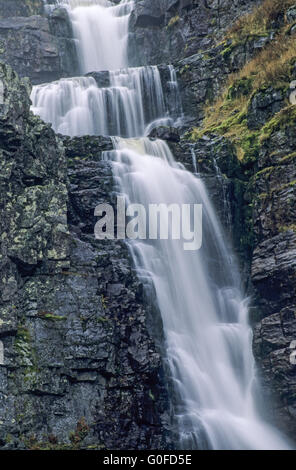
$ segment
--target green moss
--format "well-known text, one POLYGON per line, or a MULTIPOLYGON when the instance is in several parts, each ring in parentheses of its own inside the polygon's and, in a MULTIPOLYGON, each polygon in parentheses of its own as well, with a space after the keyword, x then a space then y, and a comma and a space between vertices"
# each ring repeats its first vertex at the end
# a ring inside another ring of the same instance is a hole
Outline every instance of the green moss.
POLYGON ((149 390, 149 396, 153 402, 154 400, 155 402, 155 397, 151 390, 149 390))
POLYGON ((175 15, 177 16, 172 17, 169 22, 167 26, 167 28, 171 28, 175 26, 180 20, 180 16, 179 15, 175 15))
POLYGON ((281 186, 279 186, 281 187, 277 189, 280 190, 286 189, 290 187, 294 187, 296 184, 296 180, 292 180, 292 181, 281 186))
POLYGON ((187 64, 181 68, 179 72, 181 74, 179 75, 184 75, 190 68, 191 67, 187 64))
POLYGON ((263 200, 265 200, 268 196, 268 194, 264 192, 265 193, 261 193, 257 195, 258 199, 263 200))
POLYGON ((296 159, 296 152, 294 152, 292 153, 287 155, 281 158, 279 161, 280 164, 284 164, 288 163, 287 164, 292 160, 296 159))
POLYGON ((105 317, 100 316, 100 317, 97 318, 97 322, 100 323, 104 324, 109 322, 109 319, 105 317))
POLYGON ((296 118, 296 106, 292 105, 283 109, 279 112, 267 123, 263 127, 261 131, 260 142, 262 143, 270 138, 273 132, 284 129, 290 126, 295 126, 296 118))
POLYGON ((106 310, 108 307, 108 302, 105 296, 102 293, 101 298, 101 303, 104 310, 106 310))
POLYGON ((8 444, 11 444, 13 440, 12 436, 11 434, 7 434, 5 438, 5 442, 8 444))
POLYGON ((29 328, 23 327, 25 326, 20 326, 17 331, 16 340, 16 342, 20 342, 29 343, 31 342, 31 338, 30 333, 28 329, 29 328))
POLYGON ((185 136, 184 137, 185 139, 190 141, 192 142, 196 142, 201 136, 201 131, 197 127, 193 127, 190 131, 186 132, 185 136))
POLYGON ((222 57, 227 60, 228 58, 236 48, 236 47, 240 45, 240 41, 226 40, 221 43, 221 44, 224 48, 221 52, 222 57))
POLYGON ((227 95, 227 99, 232 100, 240 97, 241 96, 245 96, 249 95, 252 91, 253 87, 253 77, 244 77, 234 81, 234 83, 228 88, 227 95))
POLYGON ((31 340, 29 332, 26 328, 22 327, 19 327, 16 337, 14 345, 20 359, 23 365, 32 365, 32 357, 31 344, 31 340))
POLYGON ((254 176, 254 178, 255 180, 261 176, 264 176, 269 177, 272 172, 275 168, 274 166, 269 166, 271 167, 267 167, 257 172, 254 176))
POLYGON ((33 347, 32 339, 28 328, 24 326, 19 326, 16 336, 14 346, 18 356, 18 360, 20 364, 24 367, 24 382, 35 382, 38 371, 37 366, 37 357, 35 349, 33 347))
POLYGON ((254 162, 258 160, 257 159, 259 154, 260 147, 259 140, 259 132, 251 132, 245 129, 248 129, 246 127, 243 132, 242 135, 240 144, 243 154, 242 160, 246 163, 254 162))
POLYGON ((64 316, 57 315, 51 312, 41 311, 38 312, 38 317, 45 320, 56 321, 63 321, 67 319, 67 318, 68 317, 64 316))
POLYGON ((281 226, 277 229, 279 229, 279 232, 284 233, 288 231, 291 231, 296 232, 296 224, 293 224, 289 225, 281 226))

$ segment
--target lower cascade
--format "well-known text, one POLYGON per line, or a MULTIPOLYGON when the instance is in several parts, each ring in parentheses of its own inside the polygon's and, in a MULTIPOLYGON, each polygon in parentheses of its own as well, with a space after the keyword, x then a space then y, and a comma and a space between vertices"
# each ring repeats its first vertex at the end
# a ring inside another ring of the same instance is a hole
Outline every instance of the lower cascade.
POLYGON ((203 249, 196 251, 184 251, 182 240, 131 240, 129 245, 138 274, 145 283, 152 281, 156 304, 161 312, 165 333, 167 357, 179 402, 176 411, 176 418, 180 434, 180 449, 289 449, 288 444, 270 427, 261 420, 256 409, 256 397, 257 387, 252 349, 252 332, 248 322, 248 303, 241 292, 239 275, 233 255, 225 243, 225 238, 209 199, 203 182, 176 163, 170 150, 165 142, 159 140, 153 141, 146 138, 135 140, 114 139, 115 151, 108 154, 113 163, 113 171, 120 193, 125 196, 129 204, 139 203, 146 207, 150 204, 203 204, 203 249))
MULTIPOLYGON (((183 240, 165 239, 141 239, 129 240, 128 244, 139 277, 144 283, 161 315, 164 329, 166 356, 175 390, 174 413, 179 432, 179 449, 289 449, 288 441, 261 418, 257 408, 257 397, 260 393, 252 351, 252 331, 248 321, 248 301, 242 292, 240 278, 233 253, 227 243, 202 179, 186 170, 176 162, 167 144, 163 141, 144 137, 153 126, 153 122, 171 124, 174 120, 168 113, 158 69, 154 66, 149 67, 127 68, 127 50, 128 19, 134 2, 121 1, 119 5, 97 0, 71 0, 56 2, 67 5, 77 43, 82 74, 109 69, 109 85, 100 88, 92 76, 73 78, 34 87, 32 94, 33 111, 52 124, 56 131, 70 136, 90 134, 113 135, 114 151, 105 152, 104 157, 111 161, 117 192, 125 197, 127 204, 141 204, 146 208, 151 204, 201 204, 203 209, 202 224, 203 239, 201 250, 184 251, 183 240), (113 37, 118 47, 113 47, 109 37, 113 37)), ((172 87, 177 94, 174 72, 170 67, 172 87)))

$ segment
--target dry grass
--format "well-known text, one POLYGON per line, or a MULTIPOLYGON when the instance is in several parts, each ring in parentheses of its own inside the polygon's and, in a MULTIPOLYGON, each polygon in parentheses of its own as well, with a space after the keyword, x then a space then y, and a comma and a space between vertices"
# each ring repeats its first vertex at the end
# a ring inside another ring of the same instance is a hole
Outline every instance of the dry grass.
POLYGON ((284 34, 281 34, 270 44, 259 53, 256 57, 246 64, 238 74, 230 79, 232 81, 239 78, 248 77, 253 77, 253 88, 256 89, 266 85, 280 85, 288 82, 290 78, 291 66, 292 62, 296 60, 296 40, 292 37, 288 37, 284 34))
MULTIPOLYGON (((236 74, 232 74, 229 78, 224 93, 212 104, 208 104, 206 108, 206 117, 204 127, 209 128, 213 126, 217 127, 227 120, 231 122, 231 117, 241 113, 246 110, 250 95, 260 88, 271 86, 278 88, 288 86, 291 75, 291 66, 296 60, 296 42, 295 38, 288 38, 284 35, 281 35, 265 48, 253 59, 244 66, 241 71, 236 74), (247 93, 240 95, 236 98, 230 100, 229 95, 231 89, 244 80, 249 80, 250 87, 247 93)), ((238 120, 235 116, 233 120, 238 120)))
POLYGON ((248 108, 254 94, 258 91, 271 86, 275 89, 287 89, 291 80, 291 70, 296 61, 296 38, 287 34, 288 28, 283 14, 290 6, 295 4, 295 0, 265 0, 260 6, 254 9, 252 13, 239 19, 229 32, 228 37, 232 39, 233 44, 240 42, 243 38, 252 34, 263 34, 269 31, 274 21, 281 25, 274 40, 262 50, 237 73, 229 76, 224 92, 214 103, 207 103, 205 110, 205 117, 202 129, 194 128, 190 136, 194 141, 206 133, 213 133, 225 136, 235 145, 239 159, 254 160, 263 138, 269 135, 274 126, 283 122, 294 119, 296 107, 291 110, 289 106, 283 110, 260 130, 249 130, 248 125, 248 108))
POLYGON ((247 121, 247 113, 249 104, 252 97, 255 92, 261 89, 271 86, 276 89, 288 87, 291 79, 291 66, 296 60, 296 42, 295 38, 288 37, 283 33, 242 68, 240 72, 229 77, 227 85, 223 94, 213 103, 208 103, 205 109, 205 118, 202 130, 195 130, 192 137, 194 139, 208 132, 217 133, 226 137, 232 141, 236 147, 239 159, 243 159, 248 155, 252 158, 256 153, 259 143, 258 139, 260 133, 248 130, 247 121), (243 89, 234 95, 233 91, 243 89))
POLYGON ((241 39, 250 35, 260 34, 268 33, 272 27, 274 22, 284 18, 284 14, 287 9, 295 4, 295 0, 265 0, 259 7, 255 7, 251 13, 240 18, 236 22, 229 31, 228 38, 237 39, 241 39))

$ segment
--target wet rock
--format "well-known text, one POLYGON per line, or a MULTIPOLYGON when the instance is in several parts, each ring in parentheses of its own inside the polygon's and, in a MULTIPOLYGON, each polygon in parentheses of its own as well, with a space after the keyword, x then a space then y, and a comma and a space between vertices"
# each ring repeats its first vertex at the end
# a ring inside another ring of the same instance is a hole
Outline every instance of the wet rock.
POLYGON ((146 0, 142 0, 137 2, 135 6, 134 17, 134 21, 135 27, 144 27, 159 26, 163 25, 164 21, 164 17, 165 11, 162 7, 162 3, 156 0, 152 0, 148 3, 146 0))
POLYGON ((94 78, 99 88, 109 87, 110 85, 110 75, 108 71, 102 71, 98 72, 91 72, 87 74, 86 75, 86 76, 90 76, 94 78))
POLYGON ((203 1, 195 0, 165 0, 154 2, 147 0, 142 0, 136 3, 134 12, 131 17, 130 28, 131 39, 129 47, 129 58, 131 64, 136 65, 156 64, 177 62, 181 58, 190 56, 200 51, 210 49, 236 19, 251 8, 258 0, 249 1, 239 0, 234 3, 228 0, 222 0, 218 2, 214 0, 203 1))
POLYGON ((254 335, 254 349, 262 379, 266 400, 272 400, 274 404, 270 417, 276 424, 291 436, 295 436, 295 367, 290 361, 290 342, 295 340, 296 328, 296 320, 295 315, 296 303, 295 276, 296 270, 295 257, 296 253, 295 212, 295 189, 296 167, 295 162, 296 142, 293 130, 293 122, 287 122, 283 129, 275 130, 261 148, 259 159, 259 171, 254 178, 254 231, 256 239, 252 259, 252 281, 255 287, 257 296, 256 301, 260 312, 254 335))
POLYGON ((0 58, 14 68, 20 76, 28 76, 34 84, 44 82, 55 80, 65 76, 75 75, 78 71, 78 64, 75 45, 72 39, 72 34, 67 15, 61 14, 52 14, 50 19, 40 16, 19 17, 0 19, 0 58))
POLYGON ((56 8, 50 13, 49 18, 50 29, 52 34, 57 37, 71 38, 72 36, 72 28, 70 20, 66 9, 62 8, 56 8))
POLYGON ((178 129, 172 127, 166 126, 160 126, 155 128, 153 128, 148 137, 153 138, 160 139, 172 142, 178 142, 180 141, 180 137, 178 129))
POLYGON ((268 88, 270 89, 260 90, 254 95, 248 108, 247 116, 249 129, 259 129, 273 116, 282 109, 285 105, 285 95, 284 91, 280 89, 276 90, 272 88, 268 88))

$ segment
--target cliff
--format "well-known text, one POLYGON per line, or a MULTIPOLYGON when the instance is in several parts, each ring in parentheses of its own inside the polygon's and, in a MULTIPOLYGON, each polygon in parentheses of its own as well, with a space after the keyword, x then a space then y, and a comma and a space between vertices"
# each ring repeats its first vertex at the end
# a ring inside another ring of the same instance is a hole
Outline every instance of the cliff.
POLYGON ((19 79, 10 67, 1 65, 0 76, 4 84, 4 103, 0 109, 1 149, 1 307, 0 337, 4 350, 4 359, 0 366, 0 413, 1 417, 0 444, 5 448, 57 449, 70 448, 134 448, 163 447, 166 438, 164 430, 169 419, 168 401, 164 381, 164 371, 155 342, 158 319, 144 305, 142 284, 135 278, 126 246, 115 242, 106 243, 93 240, 93 201, 109 201, 112 194, 112 176, 110 166, 101 161, 101 151, 112 148, 110 139, 102 138, 61 139, 45 124, 29 111, 28 82, 19 79))
MULTIPOLYGON (((124 244, 93 240, 94 208, 100 201, 114 203, 112 174, 109 164, 101 160, 101 153, 112 146, 109 138, 99 137, 67 138, 55 135, 51 128, 29 112, 29 82, 15 74, 39 83, 77 74, 78 63, 68 18, 63 8, 45 13, 40 1, 1 1, 0 6, 0 58, 8 64, 0 66, 0 76, 4 84, 4 104, 0 106, 1 192, 1 258, 0 340, 4 348, 4 359, 0 365, 0 447, 6 449, 170 448, 175 446, 170 414, 170 386, 162 359, 162 327, 158 314, 147 306, 143 286, 134 273, 130 257, 124 244)), ((137 1, 131 24, 130 56, 135 65, 175 63, 183 103, 185 119, 180 142, 168 142, 178 160, 194 172, 193 155, 199 172, 203 174, 225 227, 234 245, 241 265, 245 287, 251 298, 251 318, 254 329, 254 351, 266 401, 272 403, 268 417, 295 439, 296 388, 296 368, 290 361, 290 342, 296 339, 295 294, 295 157, 296 153, 295 106, 289 103, 291 81, 296 79, 296 53, 294 44, 296 28, 296 6, 293 1, 166 0, 158 1, 137 1)), ((160 66, 161 76, 168 72, 160 66)))

